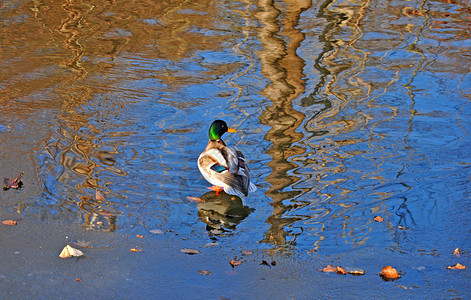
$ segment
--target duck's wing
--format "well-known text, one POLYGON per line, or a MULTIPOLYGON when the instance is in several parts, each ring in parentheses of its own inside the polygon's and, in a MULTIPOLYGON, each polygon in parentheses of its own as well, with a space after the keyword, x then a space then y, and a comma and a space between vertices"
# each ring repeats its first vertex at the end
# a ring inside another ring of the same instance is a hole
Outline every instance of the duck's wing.
POLYGON ((207 180, 212 183, 218 185, 223 186, 226 193, 241 196, 247 196, 249 190, 253 190, 254 185, 250 183, 249 171, 242 154, 238 151, 235 151, 228 147, 224 147, 220 148, 209 149, 202 154, 199 159, 199 167, 207 172, 202 174, 208 177, 207 180))
POLYGON ((212 170, 220 173, 225 169, 232 173, 238 173, 238 164, 237 153, 229 147, 222 147, 220 148, 213 148, 206 150, 200 157, 200 161, 204 156, 207 162, 206 167, 212 170))
POLYGON ((238 160, 238 174, 242 176, 241 181, 243 181, 244 187, 244 194, 246 190, 248 193, 254 192, 258 189, 257 188, 254 184, 250 182, 250 178, 249 169, 245 162, 245 159, 243 155, 240 151, 236 151, 237 156, 238 160))

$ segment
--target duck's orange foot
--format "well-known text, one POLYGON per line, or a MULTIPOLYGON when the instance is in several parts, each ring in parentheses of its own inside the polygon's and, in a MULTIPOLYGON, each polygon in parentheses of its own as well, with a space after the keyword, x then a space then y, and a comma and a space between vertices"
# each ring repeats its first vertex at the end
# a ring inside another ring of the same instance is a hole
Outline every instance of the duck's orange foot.
POLYGON ((216 192, 216 196, 220 195, 219 194, 219 192, 223 191, 223 187, 216 186, 215 186, 208 187, 209 190, 214 191, 216 192))

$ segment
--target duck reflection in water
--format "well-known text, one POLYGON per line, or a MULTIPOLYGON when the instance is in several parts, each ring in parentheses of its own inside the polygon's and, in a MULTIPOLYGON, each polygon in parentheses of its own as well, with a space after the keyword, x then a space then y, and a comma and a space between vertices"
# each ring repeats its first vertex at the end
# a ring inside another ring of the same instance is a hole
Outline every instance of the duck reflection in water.
POLYGON ((118 227, 117 222, 118 217, 122 214, 119 210, 115 209, 111 206, 111 202, 105 200, 105 198, 100 198, 89 196, 82 196, 78 205, 84 212, 84 227, 88 229, 98 229, 110 232, 116 231, 118 227))
POLYGON ((235 230, 236 226, 250 214, 254 209, 244 206, 241 198, 234 195, 230 195, 223 191, 216 192, 211 190, 200 197, 201 201, 197 205, 199 218, 207 225, 206 229, 211 232, 216 233, 220 233, 226 230, 235 230))

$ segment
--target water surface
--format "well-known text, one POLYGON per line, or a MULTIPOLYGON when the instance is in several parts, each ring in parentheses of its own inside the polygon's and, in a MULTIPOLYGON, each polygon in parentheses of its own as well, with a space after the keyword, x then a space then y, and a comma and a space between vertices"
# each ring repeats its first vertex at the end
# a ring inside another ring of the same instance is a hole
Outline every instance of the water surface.
MULTIPOLYGON (((470 251, 470 241, 471 113, 470 5, 465 1, 171 1, 45 1, 7 1, 0 5, 0 109, 1 168, 10 173, 25 171, 25 188, 32 192, 29 198, 18 197, 2 203, 2 211, 17 212, 24 218, 39 216, 41 220, 59 220, 89 229, 117 234, 141 233, 155 227, 201 244, 212 241, 236 249, 257 249, 271 255, 300 255, 304 260, 346 255, 361 267, 367 253, 377 253, 375 268, 393 263, 409 273, 402 285, 436 286, 446 264, 468 263, 469 254, 455 260, 451 253, 457 247, 470 251), (225 142, 245 153, 257 191, 245 199, 215 198, 196 166, 196 159, 207 143, 207 129, 214 119, 223 119, 239 133, 224 135, 225 142), (416 270, 425 265, 436 273, 427 279, 416 270), (186 197, 201 197, 207 201, 196 205, 186 197), (95 190, 101 190, 107 201, 96 201, 95 190), (389 260, 389 255, 403 254, 404 260, 389 260), (372 221, 377 214, 386 219, 382 224, 372 221)), ((444 297, 470 295, 470 286, 461 284, 470 276, 459 274, 458 285, 448 283, 436 288, 444 297)))

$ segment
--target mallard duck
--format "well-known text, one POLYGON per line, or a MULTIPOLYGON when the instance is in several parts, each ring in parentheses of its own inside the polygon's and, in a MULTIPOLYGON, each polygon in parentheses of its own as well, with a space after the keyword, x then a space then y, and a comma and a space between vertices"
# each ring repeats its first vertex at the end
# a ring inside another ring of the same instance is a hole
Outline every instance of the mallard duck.
POLYGON ((221 137, 225 132, 236 132, 236 130, 228 127, 225 121, 217 120, 211 124, 209 131, 209 141, 205 149, 200 155, 198 159, 198 166, 200 171, 206 180, 217 187, 222 187, 224 191, 228 194, 240 196, 247 196, 249 192, 255 192, 256 186, 250 182, 249 168, 247 166, 243 155, 240 151, 236 151, 226 146, 221 137))

